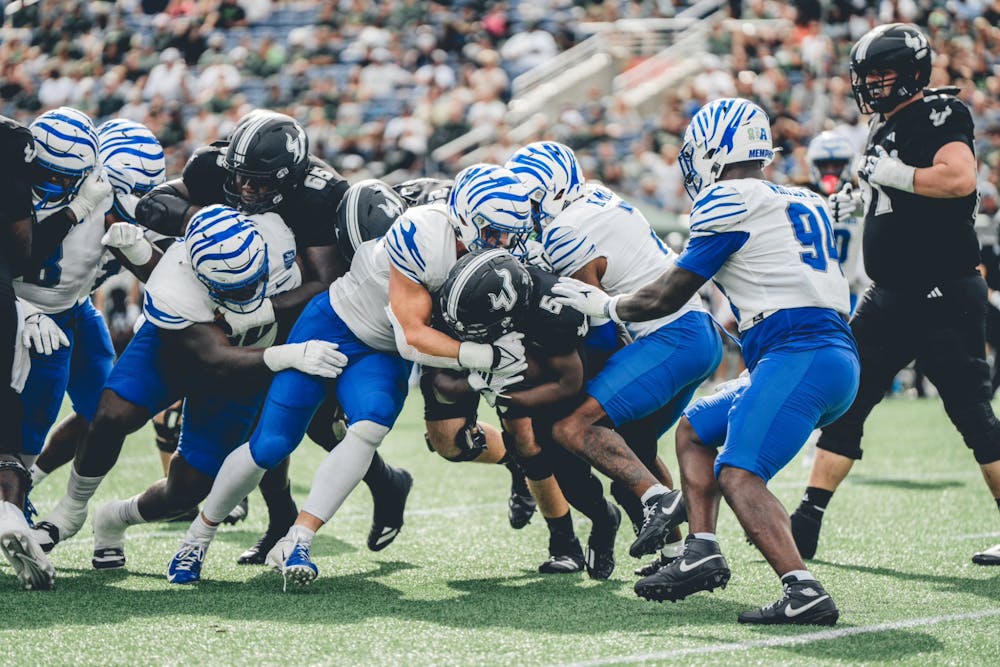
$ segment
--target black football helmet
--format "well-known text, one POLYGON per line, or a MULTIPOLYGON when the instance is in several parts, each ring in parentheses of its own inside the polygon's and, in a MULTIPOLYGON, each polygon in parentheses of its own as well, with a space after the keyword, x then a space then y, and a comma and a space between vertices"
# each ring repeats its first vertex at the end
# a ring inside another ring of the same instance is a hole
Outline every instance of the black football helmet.
POLYGON ((916 95, 928 85, 930 80, 932 55, 927 38, 917 27, 909 24, 894 23, 877 27, 865 34, 853 47, 850 54, 850 68, 853 94, 860 111, 865 114, 890 112, 900 104, 916 95), (882 75, 870 82, 867 78, 875 71, 882 75))
POLYGON ((397 185, 393 188, 410 207, 438 202, 447 202, 454 181, 423 177, 406 181, 397 185))
POLYGON ((532 281, 530 274, 507 250, 498 248, 476 252, 471 252, 462 257, 451 270, 439 293, 439 306, 443 321, 459 340, 486 343, 493 341, 514 329, 531 297, 532 281))
POLYGON ((338 205, 336 213, 336 236, 338 246, 346 259, 350 262, 359 245, 367 241, 383 236, 396 219, 406 208, 403 199, 386 184, 376 179, 366 179, 349 187, 338 205))
POLYGON ((266 111, 255 111, 248 114, 238 123, 231 136, 225 155, 225 166, 230 174, 224 186, 227 204, 246 214, 254 214, 272 210, 286 200, 305 178, 309 162, 309 147, 307 135, 299 123, 284 114, 266 111))

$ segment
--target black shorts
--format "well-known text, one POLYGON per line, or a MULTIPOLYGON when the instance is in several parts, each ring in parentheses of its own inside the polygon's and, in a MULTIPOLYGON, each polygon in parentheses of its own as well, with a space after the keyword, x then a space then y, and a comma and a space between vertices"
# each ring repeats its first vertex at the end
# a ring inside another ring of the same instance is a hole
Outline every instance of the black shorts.
POLYGON ((455 401, 450 401, 441 395, 434 387, 434 380, 437 373, 452 373, 456 371, 426 367, 422 367, 420 378, 420 386, 424 401, 424 421, 439 421, 453 419, 463 419, 467 421, 476 421, 478 415, 479 395, 473 391, 462 395, 455 401))
MULTIPOLYGON (((837 421, 824 428, 818 447, 856 459, 861 457, 860 443, 865 419, 890 387, 895 375, 915 359, 927 377, 936 387, 952 420, 956 422, 956 413, 971 405, 988 405, 991 396, 990 373, 985 357, 986 283, 977 275, 943 283, 919 292, 903 292, 872 285, 864 295, 850 324, 857 343, 861 365, 860 387, 852 407, 837 421)), ((970 434, 962 431, 968 444, 970 434)), ((979 427, 972 424, 969 429, 976 431, 979 427)))

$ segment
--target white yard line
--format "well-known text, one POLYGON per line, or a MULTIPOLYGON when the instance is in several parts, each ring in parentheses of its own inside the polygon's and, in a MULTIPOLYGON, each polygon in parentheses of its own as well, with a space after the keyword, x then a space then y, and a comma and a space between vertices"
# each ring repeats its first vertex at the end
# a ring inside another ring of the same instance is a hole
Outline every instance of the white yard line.
POLYGON ((736 652, 761 648, 776 648, 807 644, 863 634, 871 634, 889 631, 930 626, 947 623, 978 620, 986 618, 1000 616, 1000 608, 960 614, 925 617, 872 625, 849 627, 811 632, 789 637, 778 637, 672 650, 654 653, 608 657, 572 663, 565 663, 562 667, 586 667, 615 664, 646 663, 654 661, 669 661, 674 662, 677 658, 686 656, 736 652))

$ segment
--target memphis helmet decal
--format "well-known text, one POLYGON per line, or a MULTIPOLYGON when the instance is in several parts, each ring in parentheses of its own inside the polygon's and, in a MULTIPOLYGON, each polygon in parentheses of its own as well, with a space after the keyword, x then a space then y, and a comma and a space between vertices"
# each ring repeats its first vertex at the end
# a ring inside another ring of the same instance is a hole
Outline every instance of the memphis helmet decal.
POLYGON ((101 124, 97 130, 99 142, 99 155, 108 179, 118 194, 131 194, 142 195, 165 181, 165 158, 162 146, 150 130, 142 124, 127 119, 114 119, 101 124))
POLYGON ((541 226, 545 226, 569 204, 583 194, 585 180, 581 169, 573 151, 567 146, 558 142, 544 141, 529 144, 515 152, 504 166, 517 175, 529 188, 532 200, 535 205, 533 212, 534 222, 541 226))
POLYGON ((510 170, 493 164, 479 163, 467 167, 457 175, 449 199, 449 209, 459 237, 468 249, 493 247, 490 242, 482 237, 482 231, 489 229, 496 233, 507 233, 519 238, 527 236, 533 229, 530 194, 527 186, 510 170))
POLYGON ((96 168, 99 142, 92 120, 84 113, 69 107, 60 107, 40 115, 29 127, 34 140, 35 152, 35 164, 50 172, 73 179, 67 187, 47 180, 34 183, 33 190, 36 211, 65 206, 77 192, 81 183, 96 168))
POLYGON ((191 264, 197 277, 208 289, 212 299, 227 309, 243 313, 255 311, 265 299, 269 272, 267 252, 267 245, 251 220, 230 207, 213 204, 198 211, 191 220, 184 240, 191 264))

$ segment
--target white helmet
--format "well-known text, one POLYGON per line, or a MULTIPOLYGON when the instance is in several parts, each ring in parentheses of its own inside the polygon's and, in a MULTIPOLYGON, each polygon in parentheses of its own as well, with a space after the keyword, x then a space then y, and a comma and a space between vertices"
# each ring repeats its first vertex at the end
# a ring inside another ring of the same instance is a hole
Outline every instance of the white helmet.
POLYGON ((838 191, 847 183, 851 181, 851 164, 855 156, 856 152, 848 139, 844 136, 835 132, 825 131, 818 135, 809 143, 806 155, 811 177, 814 185, 822 194, 831 195, 838 191))
POLYGON ((99 142, 99 155, 109 181, 118 194, 132 194, 140 196, 165 181, 165 160, 163 148, 151 131, 143 124, 125 119, 114 119, 101 124, 97 130, 99 142))
POLYGON ((465 168, 457 175, 449 197, 448 205, 456 235, 469 250, 498 247, 523 249, 524 243, 533 228, 531 217, 531 201, 528 187, 511 171, 495 164, 478 163, 465 168))
POLYGON ((39 169, 33 185, 34 206, 36 210, 45 210, 63 207, 75 196, 82 182, 97 166, 98 137, 93 122, 87 115, 78 110, 68 107, 60 107, 38 116, 29 128, 34 139, 36 154, 35 164, 39 169))
POLYGON ((516 151, 504 166, 515 173, 518 177, 529 189, 532 202, 533 222, 541 228, 545 227, 568 205, 581 196, 584 192, 585 181, 582 171, 572 150, 566 145, 551 141, 543 141, 529 144, 516 151))
POLYGON ((210 205, 198 211, 190 220, 184 241, 192 267, 197 277, 208 289, 211 299, 219 305, 234 312, 247 313, 255 311, 262 303, 266 295, 269 272, 266 243, 250 219, 232 208, 221 205, 210 205))
POLYGON ((763 109, 748 100, 737 98, 724 98, 704 105, 692 118, 685 132, 683 145, 678 159, 683 173, 685 190, 693 200, 701 189, 715 182, 726 165, 742 162, 761 161, 765 167, 772 162, 774 154, 769 120, 763 109))

